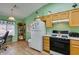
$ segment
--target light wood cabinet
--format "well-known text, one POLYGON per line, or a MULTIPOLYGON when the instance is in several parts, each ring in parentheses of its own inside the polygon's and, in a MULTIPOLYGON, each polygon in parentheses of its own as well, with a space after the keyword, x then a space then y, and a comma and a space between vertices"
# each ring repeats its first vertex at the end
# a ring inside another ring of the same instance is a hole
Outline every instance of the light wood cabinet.
POLYGON ((72 26, 79 26, 79 9, 73 9, 75 10, 71 10, 69 14, 69 25, 72 26))
POLYGON ((69 13, 70 12, 67 11, 59 13, 59 19, 61 20, 70 18, 69 17, 69 13))
POLYGON ((70 40, 70 55, 79 55, 79 40, 70 40))
POLYGON ((68 19, 69 21, 69 25, 72 26, 79 26, 79 8, 75 9, 68 11, 61 12, 49 15, 45 16, 41 16, 40 18, 43 22, 44 20, 46 24, 46 28, 47 27, 51 28, 53 25, 52 21, 57 20, 61 20, 68 19))
POLYGON ((48 15, 46 19, 46 27, 52 28, 50 27, 52 27, 52 19, 53 19, 51 15, 48 15))
POLYGON ((44 36, 43 39, 43 50, 47 52, 51 51, 50 50, 50 40, 49 36, 44 36))
POLYGON ((42 21, 46 21, 47 17, 48 16, 43 16, 39 17, 42 21))
POLYGON ((57 13, 55 14, 53 14, 53 20, 58 20, 59 18, 59 14, 57 13))
POLYGON ((52 27, 52 16, 50 15, 46 16, 43 16, 39 17, 41 20, 45 22, 47 28, 48 27, 52 27))
POLYGON ((67 11, 63 12, 61 12, 54 14, 53 15, 53 20, 59 20, 68 19, 69 17, 69 12, 67 11))

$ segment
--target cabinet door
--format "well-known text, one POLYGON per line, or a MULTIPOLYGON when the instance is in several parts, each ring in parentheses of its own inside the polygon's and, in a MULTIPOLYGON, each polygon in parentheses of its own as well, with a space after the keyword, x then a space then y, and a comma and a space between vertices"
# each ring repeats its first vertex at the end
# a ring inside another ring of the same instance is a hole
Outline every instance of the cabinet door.
POLYGON ((50 47, 49 44, 50 46, 49 37, 48 36, 44 36, 43 43, 43 47, 44 51, 49 52, 50 51, 50 47))
POLYGON ((40 17, 39 17, 42 21, 46 21, 46 16, 42 16, 40 17))
POLYGON ((69 18, 69 22, 70 26, 79 26, 79 9, 73 9, 75 10, 71 10, 70 13, 69 18))
POLYGON ((48 15, 46 19, 46 27, 52 28, 50 27, 52 27, 52 19, 53 19, 51 15, 48 15))
POLYGON ((44 51, 49 52, 50 52, 49 47, 44 47, 44 51))
POLYGON ((67 11, 59 13, 59 19, 62 20, 70 18, 69 17, 69 13, 70 12, 67 11))
POLYGON ((79 40, 75 39, 76 40, 73 39, 69 41, 71 42, 70 43, 75 45, 79 45, 79 40))
POLYGON ((59 17, 59 13, 55 13, 57 14, 53 14, 53 21, 56 20, 58 20, 60 16, 59 17))
POLYGON ((79 46, 77 45, 73 45, 73 44, 69 47, 71 47, 70 50, 70 54, 73 55, 79 55, 79 46))
POLYGON ((69 17, 69 12, 67 11, 63 12, 61 12, 54 14, 53 15, 53 20, 59 20, 68 19, 69 17))

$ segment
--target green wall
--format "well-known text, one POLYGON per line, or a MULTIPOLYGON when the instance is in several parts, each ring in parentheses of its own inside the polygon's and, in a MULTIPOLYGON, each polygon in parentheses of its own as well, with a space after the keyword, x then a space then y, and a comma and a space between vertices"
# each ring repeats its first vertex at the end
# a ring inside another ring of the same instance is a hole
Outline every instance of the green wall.
MULTIPOLYGON (((15 18, 15 35, 12 40, 14 42, 16 42, 18 37, 17 38, 18 34, 18 30, 17 25, 19 22, 23 22, 23 20, 19 20, 18 18, 15 18)), ((6 20, 7 22, 8 17, 6 16, 0 16, 0 20, 6 20)))
POLYGON ((79 27, 70 27, 69 24, 70 23, 64 22, 60 23, 54 23, 52 28, 47 28, 47 34, 52 34, 52 30, 68 30, 70 32, 78 32, 79 34, 79 27))
MULTIPOLYGON (((74 4, 70 3, 51 3, 49 4, 48 4, 44 6, 37 10, 39 14, 38 15, 41 16, 48 15, 48 11, 52 11, 52 13, 55 13, 69 10, 73 9, 72 6, 74 4)), ((79 32, 79 27, 70 27, 68 23, 55 23, 52 28, 45 28, 47 29, 47 33, 50 34, 51 34, 51 31, 55 29, 58 30, 67 30, 75 32, 79 32)), ((31 22, 35 20, 34 19, 37 15, 35 13, 35 12, 33 13, 27 17, 25 19, 26 25, 33 23, 31 22)), ((30 33, 27 32, 27 29, 26 32, 26 39, 29 39, 30 37, 30 33)), ((78 9, 79 7, 79 3, 77 7, 78 9)))

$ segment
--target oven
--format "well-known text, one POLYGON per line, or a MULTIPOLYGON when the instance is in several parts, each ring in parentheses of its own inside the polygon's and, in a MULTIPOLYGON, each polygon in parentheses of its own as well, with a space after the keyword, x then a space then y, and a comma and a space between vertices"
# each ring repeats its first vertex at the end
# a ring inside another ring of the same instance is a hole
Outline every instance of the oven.
POLYGON ((70 40, 69 39, 59 38, 54 37, 50 37, 50 50, 53 51, 63 54, 68 55, 70 54, 70 40))

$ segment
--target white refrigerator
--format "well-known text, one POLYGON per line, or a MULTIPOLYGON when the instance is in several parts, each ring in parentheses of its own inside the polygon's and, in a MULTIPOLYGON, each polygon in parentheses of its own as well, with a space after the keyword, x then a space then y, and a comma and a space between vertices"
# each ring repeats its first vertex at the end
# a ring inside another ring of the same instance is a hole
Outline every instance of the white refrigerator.
POLYGON ((39 19, 36 19, 36 22, 35 20, 31 26, 31 36, 30 43, 30 47, 37 50, 41 52, 42 50, 43 52, 43 36, 46 34, 45 23, 39 19))

